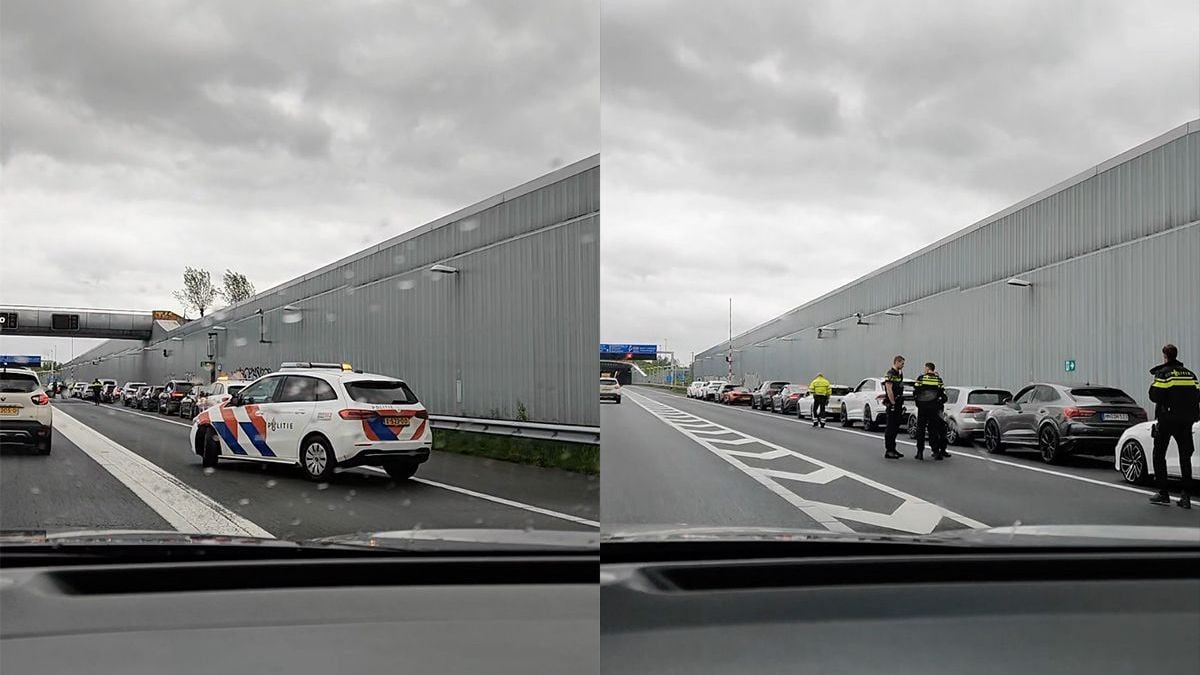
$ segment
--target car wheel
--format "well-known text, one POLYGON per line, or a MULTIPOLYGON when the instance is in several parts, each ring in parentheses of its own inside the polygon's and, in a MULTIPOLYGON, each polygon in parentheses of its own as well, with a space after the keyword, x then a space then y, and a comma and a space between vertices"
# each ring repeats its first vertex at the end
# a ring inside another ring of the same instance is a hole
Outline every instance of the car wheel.
POLYGON ((201 463, 203 468, 213 468, 217 465, 220 455, 220 445, 215 431, 211 426, 207 426, 201 440, 201 463))
POLYGON ((946 426, 946 439, 947 445, 958 445, 962 440, 960 436, 955 422, 951 421, 947 421, 946 426))
POLYGON ((758 405, 757 401, 752 398, 751 402, 751 406, 752 410, 756 410, 758 409, 758 405))
POLYGON ((863 429, 869 431, 877 431, 878 426, 869 406, 865 406, 863 414, 863 429))
POLYGON ((392 479, 396 481, 402 481, 411 478, 416 472, 419 466, 416 462, 400 461, 394 461, 383 465, 383 468, 392 479))
POLYGON ((1038 439, 1038 448, 1042 458, 1047 464, 1057 464, 1062 460, 1065 454, 1062 449, 1058 430, 1053 424, 1046 424, 1039 430, 1038 439))
POLYGON ((842 427, 852 427, 852 422, 848 416, 847 410, 844 404, 840 409, 840 422, 842 427))
POLYGON ((301 450, 300 465, 307 478, 316 481, 326 481, 333 475, 336 464, 336 460, 329 444, 323 437, 315 436, 306 440, 301 450))
POLYGON ((1145 485, 1150 482, 1144 450, 1139 442, 1133 438, 1123 444, 1120 450, 1120 471, 1127 482, 1139 485, 1145 485))
POLYGON ((621 402, 621 398, 619 395, 617 398, 616 396, 615 402, 616 404, 620 404, 621 402))
POLYGON ((909 437, 915 439, 917 435, 917 415, 909 415, 906 422, 906 432, 909 437))
POLYGON ((984 440, 987 452, 991 454, 999 454, 1004 452, 1004 445, 1001 439, 1001 434, 997 423, 993 421, 989 421, 985 426, 984 440))

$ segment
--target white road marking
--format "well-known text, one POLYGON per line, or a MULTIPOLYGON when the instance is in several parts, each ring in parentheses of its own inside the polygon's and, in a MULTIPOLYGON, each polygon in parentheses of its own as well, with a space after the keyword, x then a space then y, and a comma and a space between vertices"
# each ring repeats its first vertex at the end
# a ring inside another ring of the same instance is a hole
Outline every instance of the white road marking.
MULTIPOLYGON (((1154 495, 1157 491, 1114 482, 1110 482, 1046 468, 978 454, 978 451, 971 448, 959 447, 952 453, 955 458, 962 457, 1044 474, 1129 492, 1146 495, 1154 495)), ((839 426, 826 428, 839 432, 853 434, 869 438, 882 440, 882 436, 850 428, 841 427, 839 422, 839 426)), ((783 416, 746 409, 745 413, 761 415, 812 427, 811 423, 783 416)), ((915 447, 915 442, 897 438, 897 443, 915 447)), ((723 405, 713 402, 702 402, 714 405, 723 405)))
MULTIPOLYGON (((504 498, 448 484, 417 477, 412 477, 411 481, 508 506, 576 523, 599 528, 601 523, 569 514, 559 512, 504 498)), ((358 468, 386 476, 386 471, 377 467, 366 466, 358 468)))
MULTIPOLYGON (((627 392, 626 396, 636 405, 727 462, 787 501, 831 531, 854 532, 844 521, 852 521, 917 534, 930 534, 945 517, 971 528, 987 527, 984 523, 956 513, 894 488, 812 457, 728 427, 720 427, 740 437, 746 443, 757 443, 772 450, 775 457, 794 456, 819 468, 807 473, 786 472, 750 466, 737 459, 749 453, 717 447, 712 439, 701 436, 675 421, 680 415, 699 420, 703 419, 672 407, 653 398, 627 392), (807 499, 777 482, 776 478, 823 485, 841 477, 878 490, 901 500, 902 504, 893 513, 881 513, 807 499)), ((715 426, 722 426, 708 420, 704 420, 715 426)))
POLYGON ((274 539, 272 534, 195 489, 153 463, 80 422, 59 407, 54 428, 123 484, 178 531, 183 532, 232 536, 248 536, 274 539))
MULTIPOLYGON (((593 527, 600 528, 600 523, 588 519, 535 506, 497 496, 475 491, 461 487, 415 477, 411 480, 435 487, 536 513, 593 527)), ((123 410, 123 412, 180 426, 190 429, 192 425, 157 416, 130 410, 123 410)), ((365 466, 359 468, 382 475, 387 475, 385 471, 376 467, 365 466)))

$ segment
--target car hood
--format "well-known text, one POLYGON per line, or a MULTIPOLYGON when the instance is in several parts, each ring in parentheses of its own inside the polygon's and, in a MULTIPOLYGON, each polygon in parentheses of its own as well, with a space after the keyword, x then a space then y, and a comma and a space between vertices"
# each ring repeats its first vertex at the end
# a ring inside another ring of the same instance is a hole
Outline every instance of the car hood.
POLYGON ((1084 546, 1135 545, 1200 546, 1200 529, 1185 527, 1110 525, 1025 525, 1018 523, 1011 526, 952 530, 924 535, 880 533, 837 533, 824 530, 794 528, 657 526, 649 525, 606 526, 601 543, 637 542, 768 541, 792 542, 801 541, 828 542, 886 542, 976 546, 1084 546))

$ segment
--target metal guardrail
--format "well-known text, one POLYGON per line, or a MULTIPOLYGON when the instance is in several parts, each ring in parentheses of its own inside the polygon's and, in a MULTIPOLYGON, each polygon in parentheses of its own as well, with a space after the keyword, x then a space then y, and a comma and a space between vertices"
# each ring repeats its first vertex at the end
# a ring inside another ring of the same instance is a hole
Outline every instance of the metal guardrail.
POLYGON ((553 440, 561 442, 598 445, 600 441, 600 427, 564 425, 504 420, 436 415, 429 415, 434 429, 452 430, 546 440, 553 440))

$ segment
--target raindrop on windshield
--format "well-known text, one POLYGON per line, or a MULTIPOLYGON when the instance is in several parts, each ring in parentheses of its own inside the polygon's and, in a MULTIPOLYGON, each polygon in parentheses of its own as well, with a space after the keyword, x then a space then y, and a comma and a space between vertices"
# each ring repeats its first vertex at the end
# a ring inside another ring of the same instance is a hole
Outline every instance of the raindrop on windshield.
POLYGON ((476 218, 469 218, 460 222, 459 227, 461 231, 466 232, 473 231, 479 227, 479 220, 476 218))
POLYGON ((350 489, 349 491, 349 495, 354 496, 357 494, 356 490, 354 489, 350 489))
POLYGON ((317 490, 322 491, 327 489, 330 487, 329 483, 324 482, 317 484, 317 490))
POLYGON ((401 502, 401 506, 406 507, 410 506, 411 504, 411 500, 406 498, 401 502))
POLYGON ((35 486, 30 488, 31 495, 32 494, 37 495, 41 494, 41 489, 35 486))
POLYGON ((294 518, 290 523, 291 526, 299 526, 302 521, 298 518, 294 518))
POLYGON ((239 505, 244 506, 249 505, 252 501, 248 498, 241 498, 238 502, 239 505))
POLYGON ((282 314, 281 321, 286 324, 293 324, 302 321, 302 313, 297 311, 286 311, 282 314))
POLYGON ((415 282, 412 280, 401 280, 397 282, 397 288, 400 290, 412 290, 415 286, 415 282))
POLYGON ((595 235, 592 233, 586 233, 580 236, 580 244, 591 244, 595 242, 595 235))
POLYGON ((377 312, 381 309, 381 305, 377 303, 373 303, 368 306, 369 311, 373 313, 377 312))
POLYGON ((482 525, 484 523, 484 519, 482 518, 477 518, 474 520, 474 524, 478 525, 482 525))
POLYGON ((205 475, 211 475, 215 473, 215 468, 211 467, 207 467, 203 469, 203 471, 205 475))
POLYGON ((245 337, 237 337, 234 341, 234 345, 238 347, 243 347, 247 345, 248 341, 245 337))
POLYGON ((336 506, 334 504, 330 504, 326 507, 328 511, 332 511, 336 510, 336 506))
POLYGON ((355 291, 356 290, 352 287, 347 287, 345 290, 345 295, 350 296, 354 295, 355 291))
POLYGON ((277 481, 273 479, 268 479, 265 484, 267 488, 273 488, 277 483, 277 481))
POLYGON ((346 269, 343 274, 344 278, 348 280, 353 279, 356 273, 351 269, 346 269))
POLYGON ((331 323, 337 321, 337 314, 330 312, 325 314, 326 321, 331 323))
POLYGON ((396 265, 400 265, 404 264, 406 259, 404 255, 399 254, 394 256, 394 262, 396 265))

